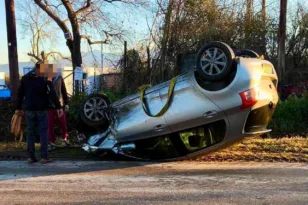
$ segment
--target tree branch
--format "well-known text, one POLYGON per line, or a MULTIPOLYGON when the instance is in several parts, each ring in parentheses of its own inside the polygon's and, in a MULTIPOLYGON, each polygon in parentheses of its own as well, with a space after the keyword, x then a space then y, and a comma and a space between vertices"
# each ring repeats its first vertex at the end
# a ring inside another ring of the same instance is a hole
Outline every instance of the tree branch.
POLYGON ((72 5, 70 1, 68 0, 61 0, 67 12, 69 20, 71 24, 73 32, 73 36, 76 37, 76 36, 78 37, 80 33, 79 32, 79 25, 76 13, 74 10, 72 5))
POLYGON ((110 3, 117 2, 121 2, 123 0, 104 0, 105 2, 110 3))
POLYGON ((86 35, 82 35, 79 37, 86 39, 87 40, 89 45, 96 44, 104 44, 109 42, 109 35, 107 35, 107 38, 103 41, 94 41, 92 42, 90 38, 91 37, 86 35))
POLYGON ((32 53, 27 53, 27 55, 34 58, 38 61, 43 61, 41 58, 32 53))
POLYGON ((62 53, 54 51, 50 51, 52 52, 47 53, 45 57, 46 57, 47 60, 48 58, 48 56, 56 54, 60 56, 62 60, 63 59, 67 60, 71 62, 72 62, 72 59, 68 57, 62 55, 62 53))
POLYGON ((75 13, 77 15, 81 14, 88 10, 92 5, 92 4, 91 0, 87 0, 86 5, 83 7, 77 10, 75 13))
POLYGON ((42 1, 40 0, 34 0, 35 3, 43 10, 47 13, 49 17, 53 19, 62 30, 65 33, 70 33, 70 31, 66 25, 65 22, 60 19, 46 4, 42 3, 42 1))

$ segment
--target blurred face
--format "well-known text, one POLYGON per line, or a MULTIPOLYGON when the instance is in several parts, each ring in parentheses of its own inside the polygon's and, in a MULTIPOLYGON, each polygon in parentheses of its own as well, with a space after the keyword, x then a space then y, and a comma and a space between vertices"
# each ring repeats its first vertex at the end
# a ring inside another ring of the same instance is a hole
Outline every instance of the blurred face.
POLYGON ((49 78, 52 77, 50 78, 56 77, 57 73, 57 69, 56 65, 52 64, 36 64, 36 72, 38 76, 43 77, 49 78))

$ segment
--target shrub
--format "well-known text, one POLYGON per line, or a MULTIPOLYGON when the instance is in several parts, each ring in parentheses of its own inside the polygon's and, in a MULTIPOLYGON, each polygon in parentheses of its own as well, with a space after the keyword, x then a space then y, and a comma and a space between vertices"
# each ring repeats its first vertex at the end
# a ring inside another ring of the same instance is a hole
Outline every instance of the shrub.
POLYGON ((107 96, 108 96, 112 103, 113 102, 114 102, 126 96, 124 96, 124 95, 119 92, 115 92, 107 89, 103 89, 101 92, 101 93, 106 95, 107 96))
POLYGON ((297 133, 307 133, 308 131, 308 92, 301 97, 300 98, 295 95, 290 96, 284 101, 279 101, 277 108, 275 112, 272 120, 270 124, 270 128, 275 132, 282 132, 286 134, 297 133))
POLYGON ((77 121, 78 119, 79 114, 80 110, 80 106, 83 101, 87 96, 87 94, 85 93, 80 93, 80 94, 72 96, 72 97, 69 103, 70 108, 69 111, 67 115, 68 119, 68 126, 69 130, 74 129, 77 121))

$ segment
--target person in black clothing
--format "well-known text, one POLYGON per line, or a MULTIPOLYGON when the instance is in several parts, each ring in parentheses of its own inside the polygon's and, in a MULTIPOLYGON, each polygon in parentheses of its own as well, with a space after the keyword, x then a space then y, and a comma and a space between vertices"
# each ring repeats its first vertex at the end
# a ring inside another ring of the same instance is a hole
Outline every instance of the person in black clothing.
POLYGON ((48 141, 48 110, 51 102, 57 110, 58 108, 58 113, 61 117, 63 114, 60 103, 58 99, 52 82, 52 78, 54 74, 52 65, 37 63, 35 66, 34 72, 32 72, 22 77, 20 86, 18 90, 17 106, 17 110, 22 110, 22 106, 25 112, 27 124, 27 149, 29 157, 27 162, 37 162, 35 155, 35 148, 34 143, 37 130, 40 138, 41 148, 41 153, 42 163, 48 163, 52 161, 48 157, 47 151, 48 141))

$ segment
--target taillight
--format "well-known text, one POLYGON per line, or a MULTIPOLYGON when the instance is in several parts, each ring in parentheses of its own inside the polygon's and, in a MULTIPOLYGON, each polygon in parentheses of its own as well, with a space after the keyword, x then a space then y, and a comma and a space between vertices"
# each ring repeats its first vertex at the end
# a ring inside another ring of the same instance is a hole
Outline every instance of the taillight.
POLYGON ((258 100, 258 88, 256 87, 257 88, 253 88, 240 93, 239 94, 242 100, 242 104, 241 109, 242 110, 249 108, 256 104, 258 100))

